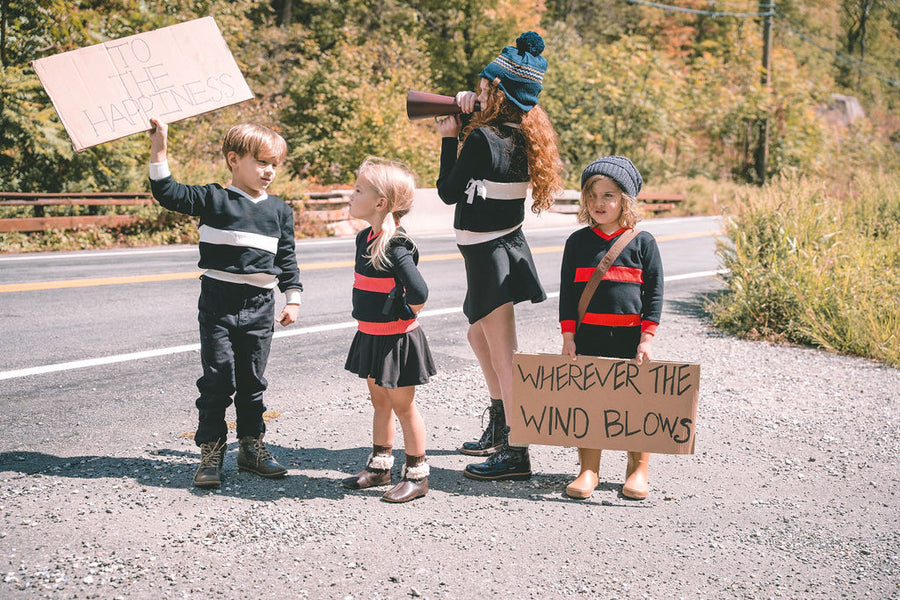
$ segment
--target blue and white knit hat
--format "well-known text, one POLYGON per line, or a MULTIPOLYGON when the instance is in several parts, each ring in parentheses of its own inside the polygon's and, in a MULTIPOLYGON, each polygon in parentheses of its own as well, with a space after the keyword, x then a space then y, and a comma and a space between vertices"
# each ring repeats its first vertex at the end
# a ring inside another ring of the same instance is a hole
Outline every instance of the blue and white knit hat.
POLYGON ((604 175, 615 181, 620 188, 631 197, 636 199, 643 185, 642 176, 632 161, 625 157, 619 156, 608 156, 596 159, 585 168, 581 176, 581 185, 582 189, 589 178, 595 175, 604 175))
POLYGON ((481 71, 479 77, 492 81, 499 78, 499 86, 509 100, 522 110, 527 112, 538 103, 538 96, 542 89, 543 76, 547 68, 547 60, 540 55, 545 47, 544 41, 538 33, 529 31, 520 35, 516 41, 516 47, 506 46, 498 56, 481 71))

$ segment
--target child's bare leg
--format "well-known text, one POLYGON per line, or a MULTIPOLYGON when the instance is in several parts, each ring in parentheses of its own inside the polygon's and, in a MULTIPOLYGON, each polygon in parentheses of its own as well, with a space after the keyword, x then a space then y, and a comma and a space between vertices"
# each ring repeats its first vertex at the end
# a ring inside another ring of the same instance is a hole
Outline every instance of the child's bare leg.
POLYGON ((389 390, 380 386, 375 383, 374 379, 370 377, 367 381, 371 401, 374 409, 373 418, 373 445, 378 446, 393 447, 395 427, 394 426, 394 413, 392 409, 392 399, 389 394, 389 390))
POLYGON ((469 326, 467 334, 468 341, 475 354, 483 372, 488 389, 491 398, 497 399, 502 397, 500 382, 491 360, 490 347, 486 338, 483 326, 483 319, 469 326))
POLYGON ((365 468, 357 474, 342 481, 343 486, 350 489, 364 489, 391 483, 391 470, 394 461, 392 451, 394 436, 394 414, 391 408, 391 399, 388 395, 386 389, 376 385, 373 378, 368 378, 367 382, 374 410, 373 421, 373 449, 365 468))
POLYGON ((420 413, 414 401, 415 386, 408 386, 395 389, 386 389, 385 391, 390 399, 393 413, 397 415, 403 432, 405 451, 407 455, 420 456, 424 455, 426 450, 425 425, 420 413))
POLYGON ((512 397, 513 375, 513 355, 517 349, 516 329, 512 302, 499 307, 478 322, 481 326, 488 349, 488 355, 491 368, 499 383, 501 397, 504 403, 505 412, 509 416, 510 404, 512 397))
POLYGON ((405 461, 404 476, 401 481, 383 495, 383 500, 394 503, 400 503, 407 502, 426 495, 428 491, 428 477, 430 469, 425 456, 425 433, 424 422, 414 402, 415 386, 407 386, 387 391, 392 401, 393 412, 398 416, 403 431, 406 456, 405 461))

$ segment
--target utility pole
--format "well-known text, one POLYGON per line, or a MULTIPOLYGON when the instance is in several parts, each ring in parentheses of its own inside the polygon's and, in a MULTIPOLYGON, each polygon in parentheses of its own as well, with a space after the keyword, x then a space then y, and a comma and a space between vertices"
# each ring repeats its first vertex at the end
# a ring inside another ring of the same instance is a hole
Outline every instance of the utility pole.
POLYGON ((7 22, 8 0, 0 0, 0 66, 7 67, 6 48, 6 36, 7 22))
MULTIPOLYGON (((763 42, 762 65, 762 76, 761 81, 765 89, 765 97, 768 104, 770 81, 771 65, 772 21, 774 11, 774 0, 759 0, 759 9, 763 16, 763 42)), ((768 107, 759 125, 759 138, 755 160, 756 171, 760 186, 764 185, 766 181, 767 160, 769 147, 768 136, 769 125, 768 120, 768 107)))

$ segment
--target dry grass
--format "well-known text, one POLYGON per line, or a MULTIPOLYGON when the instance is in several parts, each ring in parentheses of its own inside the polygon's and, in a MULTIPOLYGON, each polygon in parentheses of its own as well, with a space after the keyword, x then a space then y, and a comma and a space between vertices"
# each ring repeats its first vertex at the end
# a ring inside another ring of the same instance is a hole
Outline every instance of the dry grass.
POLYGON ((808 344, 871 358, 900 367, 900 182, 896 174, 865 173, 848 182, 782 177, 764 188, 746 194, 726 221, 727 239, 718 249, 724 267, 728 269, 726 292, 717 299, 711 308, 716 325, 739 335, 808 344))

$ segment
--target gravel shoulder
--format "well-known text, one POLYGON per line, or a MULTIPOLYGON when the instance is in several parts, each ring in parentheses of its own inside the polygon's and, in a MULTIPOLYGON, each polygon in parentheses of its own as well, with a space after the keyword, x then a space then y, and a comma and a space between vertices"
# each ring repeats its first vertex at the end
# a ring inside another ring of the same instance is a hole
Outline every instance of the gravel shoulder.
MULTIPOLYGON (((359 469, 368 455, 371 415, 363 384, 344 372, 321 374, 321 388, 301 393, 281 384, 266 403, 281 414, 269 424, 268 443, 290 474, 285 480, 267 481, 235 470, 236 443, 232 440, 226 460, 226 483, 220 491, 204 492, 189 487, 198 455, 192 441, 179 436, 185 428, 153 428, 139 447, 118 447, 112 431, 104 452, 82 451, 76 436, 52 446, 0 448, 0 598, 243 598, 248 596, 339 599, 390 598, 900 598, 899 371, 871 361, 804 348, 738 340, 710 328, 702 313, 702 295, 669 299, 654 350, 657 358, 701 363, 701 384, 695 455, 651 457, 651 496, 644 502, 627 501, 620 493, 625 467, 624 452, 604 452, 600 486, 588 502, 569 501, 563 491, 577 469, 575 449, 543 446, 532 447, 533 479, 526 482, 472 482, 461 475, 469 459, 454 451, 458 444, 477 435, 487 392, 461 334, 455 341, 434 340, 443 371, 417 394, 429 432, 430 494, 404 506, 380 502, 380 491, 349 492, 339 486, 339 478, 359 469)), ((554 310, 519 305, 519 346, 525 352, 558 352, 554 310)), ((15 425, 8 414, 3 427, 15 425)))

